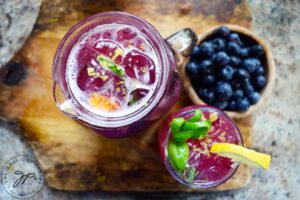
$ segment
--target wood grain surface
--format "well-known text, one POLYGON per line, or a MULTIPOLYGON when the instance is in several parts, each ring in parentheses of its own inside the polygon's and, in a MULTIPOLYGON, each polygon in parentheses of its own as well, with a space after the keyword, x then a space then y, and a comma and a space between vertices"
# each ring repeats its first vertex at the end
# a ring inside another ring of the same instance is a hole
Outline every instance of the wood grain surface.
MULTIPOLYGON (((123 10, 137 15, 146 19, 158 29, 161 34, 165 37, 182 28, 189 27, 195 30, 196 34, 201 34, 208 27, 224 23, 238 24, 247 27, 251 27, 251 14, 246 1, 233 0, 223 1, 212 1, 200 0, 196 1, 180 0, 173 1, 169 0, 160 1, 148 0, 131 0, 95 1, 91 0, 71 1, 58 0, 54 2, 45 0, 42 6, 40 15, 33 34, 11 64, 10 68, 0 89, 0 113, 10 120, 16 121, 21 127, 37 158, 45 172, 47 182, 51 187, 66 190, 94 190, 117 191, 196 191, 177 183, 167 172, 160 160, 158 151, 157 134, 161 121, 153 125, 150 129, 131 137, 122 139, 108 139, 98 135, 89 129, 63 115, 56 107, 52 95, 52 62, 56 48, 60 40, 69 28, 79 20, 87 16, 106 10, 123 10)), ((250 181, 251 173, 248 167, 242 165, 230 180, 213 190, 222 190, 242 188, 250 181)), ((251 136, 252 116, 236 121, 243 135, 245 146, 251 146, 251 136)), ((183 91, 179 100, 170 112, 173 112, 179 108, 191 104, 183 91)))

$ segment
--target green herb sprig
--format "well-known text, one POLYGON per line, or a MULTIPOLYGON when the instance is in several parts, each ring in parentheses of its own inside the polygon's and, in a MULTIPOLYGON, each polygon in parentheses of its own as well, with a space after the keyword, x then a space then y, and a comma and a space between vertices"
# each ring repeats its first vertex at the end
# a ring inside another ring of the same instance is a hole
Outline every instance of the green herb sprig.
MULTIPOLYGON (((190 119, 186 120, 183 117, 175 118, 171 121, 170 128, 172 135, 172 139, 170 139, 168 146, 168 156, 171 164, 176 171, 181 172, 185 169, 188 160, 189 154, 189 149, 188 145, 186 141, 189 139, 199 139, 206 136, 212 126, 212 121, 207 119, 201 120, 203 115, 200 109, 196 109, 194 115, 190 119)), ((192 170, 189 174, 189 182, 191 182, 192 172, 192 170)))
POLYGON ((107 58, 101 55, 99 55, 98 54, 97 59, 101 65, 102 66, 109 69, 110 70, 114 73, 119 76, 124 76, 125 74, 124 70, 119 67, 121 66, 119 66, 113 62, 111 61, 107 58))

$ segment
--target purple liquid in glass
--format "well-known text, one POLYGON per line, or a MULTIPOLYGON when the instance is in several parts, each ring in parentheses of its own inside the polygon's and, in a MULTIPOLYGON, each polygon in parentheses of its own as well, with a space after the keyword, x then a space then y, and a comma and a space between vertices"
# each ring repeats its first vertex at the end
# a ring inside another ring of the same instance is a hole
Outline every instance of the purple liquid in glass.
POLYGON ((182 109, 169 117, 164 124, 159 137, 161 156, 165 164, 167 169, 174 178, 180 182, 191 187, 204 188, 214 187, 228 180, 234 173, 238 167, 238 164, 233 162, 228 158, 222 157, 209 151, 213 143, 229 143, 242 145, 242 140, 240 132, 234 123, 225 113, 214 107, 206 106, 194 105, 182 109), (187 120, 193 116, 194 110, 199 108, 203 113, 205 118, 208 119, 217 117, 215 121, 213 121, 211 130, 209 132, 207 137, 199 139, 191 139, 187 140, 190 152, 189 153, 189 157, 184 172, 177 172, 172 166, 167 157, 167 148, 168 142, 172 136, 170 132, 170 123, 173 118, 179 117, 183 117, 187 120), (195 173, 192 181, 188 181, 188 173, 194 167, 195 173))

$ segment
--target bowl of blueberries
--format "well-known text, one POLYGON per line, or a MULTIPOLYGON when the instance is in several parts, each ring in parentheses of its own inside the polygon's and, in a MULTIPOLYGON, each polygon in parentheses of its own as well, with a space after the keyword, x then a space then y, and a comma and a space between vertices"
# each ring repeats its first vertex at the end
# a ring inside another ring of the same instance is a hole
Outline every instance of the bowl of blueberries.
POLYGON ((219 108, 225 111, 231 118, 241 118, 249 115, 266 101, 270 94, 274 84, 275 78, 275 66, 273 57, 268 46, 261 39, 248 29, 237 25, 224 25, 222 26, 214 27, 208 30, 199 36, 197 45, 193 49, 189 58, 183 63, 181 73, 183 80, 183 84, 191 100, 196 104, 208 104, 219 108))

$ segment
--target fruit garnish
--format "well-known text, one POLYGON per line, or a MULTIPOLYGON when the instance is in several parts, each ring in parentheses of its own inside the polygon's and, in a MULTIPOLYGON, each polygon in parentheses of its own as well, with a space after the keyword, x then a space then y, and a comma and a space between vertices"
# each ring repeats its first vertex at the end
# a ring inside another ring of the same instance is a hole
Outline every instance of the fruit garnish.
POLYGON ((253 150, 248 149, 239 145, 237 145, 229 143, 214 143, 211 148, 210 151, 212 153, 216 153, 224 157, 231 158, 232 160, 246 164, 250 166, 262 168, 267 169, 269 169, 270 164, 271 160, 271 156, 266 154, 260 153, 253 150))
POLYGON ((182 117, 178 118, 174 118, 171 122, 170 126, 171 128, 172 137, 178 142, 183 142, 191 138, 198 139, 202 137, 206 136, 212 125, 210 120, 205 120, 199 121, 203 115, 200 109, 196 109, 198 110, 195 110, 195 114, 188 120, 187 121, 183 118, 182 117))
POLYGON ((93 93, 90 97, 89 102, 90 105, 96 108, 104 109, 105 110, 109 111, 113 111, 119 108, 119 104, 116 102, 105 96, 101 95, 97 93, 93 93))
POLYGON ((98 55, 97 58, 98 61, 100 62, 101 66, 112 71, 114 73, 119 76, 124 76, 125 74, 124 70, 119 67, 121 66, 119 66, 107 58, 101 55, 98 55))
POLYGON ((189 156, 189 148, 187 143, 182 143, 174 141, 176 140, 171 139, 169 142, 168 147, 168 156, 171 164, 173 168, 177 171, 182 172, 184 169, 189 156))

